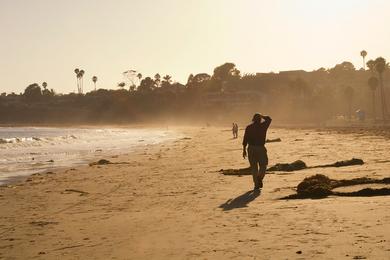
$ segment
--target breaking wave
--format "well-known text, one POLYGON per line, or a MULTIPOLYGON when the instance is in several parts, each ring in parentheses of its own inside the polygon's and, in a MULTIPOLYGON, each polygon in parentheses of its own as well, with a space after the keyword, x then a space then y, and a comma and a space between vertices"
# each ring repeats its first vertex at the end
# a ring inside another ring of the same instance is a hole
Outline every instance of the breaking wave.
POLYGON ((77 139, 77 137, 73 135, 68 135, 66 136, 62 136, 54 138, 49 138, 51 137, 46 138, 38 137, 18 137, 4 138, 0 138, 0 145, 3 144, 11 144, 27 142, 36 142, 43 141, 43 142, 47 141, 62 140, 73 139, 77 139))
POLYGON ((11 178, 43 171, 55 168, 68 167, 89 162, 104 154, 106 156, 128 152, 139 146, 158 143, 179 138, 181 135, 173 131, 157 129, 146 129, 136 128, 132 129, 124 128, 48 128, 0 127, 0 185, 6 183, 11 178))

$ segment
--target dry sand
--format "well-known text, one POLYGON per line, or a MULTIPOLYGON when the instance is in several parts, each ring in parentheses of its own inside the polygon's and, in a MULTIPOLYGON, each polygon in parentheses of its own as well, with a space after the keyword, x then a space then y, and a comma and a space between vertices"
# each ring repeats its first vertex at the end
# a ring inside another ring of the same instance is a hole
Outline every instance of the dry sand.
POLYGON ((281 138, 283 142, 267 144, 271 163, 288 162, 300 159, 311 165, 329 163, 354 157, 362 158, 366 165, 341 168, 311 169, 287 173, 270 174, 266 176, 264 189, 259 196, 251 192, 252 185, 251 176, 225 176, 216 172, 222 168, 239 168, 247 166, 247 161, 241 158, 241 139, 231 139, 231 132, 218 128, 180 128, 188 138, 165 144, 144 147, 134 152, 106 160, 126 163, 82 167, 33 176, 25 182, 0 188, 0 259, 269 259, 390 259, 390 197, 333 197, 317 200, 278 200, 282 197, 294 193, 294 188, 305 177, 318 173, 337 179, 364 177, 384 178, 390 176, 390 144, 387 138, 363 133, 353 133, 343 134, 325 131, 270 129, 269 138, 281 138))

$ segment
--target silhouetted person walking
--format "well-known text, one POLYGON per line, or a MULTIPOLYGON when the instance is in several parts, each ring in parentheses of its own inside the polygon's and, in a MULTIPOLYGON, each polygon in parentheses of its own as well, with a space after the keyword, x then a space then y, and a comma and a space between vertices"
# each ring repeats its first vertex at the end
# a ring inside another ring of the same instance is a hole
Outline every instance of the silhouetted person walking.
POLYGON ((236 123, 232 123, 232 128, 233 138, 238 138, 238 125, 236 123))
POLYGON ((257 112, 253 117, 252 123, 246 127, 244 136, 243 141, 243 156, 245 160, 247 153, 246 148, 248 144, 248 158, 250 165, 252 173, 254 184, 254 189, 257 190, 263 187, 263 179, 265 175, 268 161, 267 151, 265 147, 266 135, 268 128, 271 123, 272 119, 268 116, 263 116, 257 112), (262 123, 262 119, 264 120, 262 123))

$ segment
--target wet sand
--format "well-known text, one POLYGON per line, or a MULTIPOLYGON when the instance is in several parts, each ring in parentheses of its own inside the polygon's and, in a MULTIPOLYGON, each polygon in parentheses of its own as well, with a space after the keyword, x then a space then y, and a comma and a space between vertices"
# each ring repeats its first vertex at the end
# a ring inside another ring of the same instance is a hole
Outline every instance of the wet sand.
POLYGON ((247 161, 242 158, 241 139, 231 139, 231 132, 221 128, 180 128, 188 138, 158 145, 150 145, 131 153, 108 159, 113 162, 125 162, 121 164, 86 166, 33 176, 24 182, 0 188, 0 259, 231 259, 390 259, 390 200, 387 196, 369 197, 332 197, 314 200, 280 200, 280 198, 295 193, 294 189, 301 180, 316 173, 324 174, 334 179, 344 179, 362 177, 381 178, 390 177, 390 142, 386 137, 368 132, 350 132, 274 129, 270 129, 268 139, 281 138, 281 142, 267 144, 270 164, 290 162, 300 159, 311 165, 326 164, 355 157, 365 160, 365 165, 340 168, 308 169, 295 172, 283 172, 266 175, 265 186, 261 194, 251 192, 252 184, 251 176, 225 176, 217 172, 222 168, 242 168, 247 166, 247 161))

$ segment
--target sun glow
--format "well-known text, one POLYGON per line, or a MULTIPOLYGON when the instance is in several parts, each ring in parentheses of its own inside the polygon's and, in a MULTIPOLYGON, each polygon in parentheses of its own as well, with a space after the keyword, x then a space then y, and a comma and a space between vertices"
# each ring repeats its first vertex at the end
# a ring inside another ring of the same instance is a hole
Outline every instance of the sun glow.
MULTIPOLYGON (((390 2, 383 0, 337 0, 317 1, 307 0, 273 1, 251 0, 181 1, 177 0, 157 1, 125 1, 119 0, 114 3, 94 1, 81 1, 76 9, 69 2, 39 0, 35 1, 0 1, 0 28, 2 36, 0 70, 2 81, 1 91, 20 92, 30 83, 46 81, 59 92, 75 91, 73 72, 75 67, 85 68, 87 77, 99 76, 99 85, 108 88, 115 88, 118 81, 122 80, 121 71, 134 69, 146 75, 171 74, 174 80, 185 83, 189 73, 212 72, 213 68, 227 61, 235 62, 243 72, 263 72, 296 69, 312 70, 321 67, 330 67, 347 59, 360 67, 360 50, 364 48, 373 57, 390 53, 390 34, 385 25, 390 23, 386 10, 390 10, 390 2)), ((93 89, 93 82, 87 82, 86 88, 93 89)))

